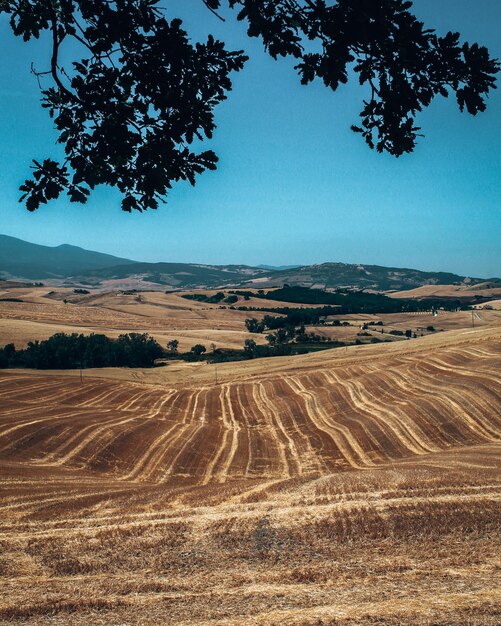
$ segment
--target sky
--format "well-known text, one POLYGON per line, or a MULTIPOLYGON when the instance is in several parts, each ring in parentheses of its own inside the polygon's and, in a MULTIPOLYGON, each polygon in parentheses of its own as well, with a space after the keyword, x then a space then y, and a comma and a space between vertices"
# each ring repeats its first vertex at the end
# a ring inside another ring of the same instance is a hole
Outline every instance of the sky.
MULTIPOLYGON (((233 92, 215 111, 217 127, 213 140, 205 144, 219 155, 218 171, 201 174, 195 187, 179 183, 157 211, 130 214, 120 211, 120 194, 111 188, 97 188, 86 205, 72 204, 64 197, 30 214, 19 201, 19 186, 28 175, 32 158, 57 157, 56 134, 46 111, 41 108, 37 80, 29 73, 32 61, 39 70, 47 65, 48 42, 45 38, 27 45, 11 34, 4 15, 0 19, 0 233, 50 246, 67 243, 136 260, 224 264, 233 263, 281 265, 332 262, 360 263, 453 272, 474 277, 501 277, 501 88, 491 93, 486 112, 475 117, 460 112, 454 98, 438 98, 417 118, 424 134, 414 152, 398 159, 371 151, 349 125, 357 122, 364 92, 354 79, 334 93, 318 82, 304 88, 288 60, 275 61, 265 54, 259 39, 250 39, 232 11, 224 24, 209 13, 200 0, 164 0, 167 16, 180 17, 194 42, 204 40, 210 32, 227 43, 228 49, 244 49, 251 58, 242 72, 233 75, 233 92)), ((494 57, 501 58, 501 0, 414 0, 414 13, 439 34, 459 30, 464 40, 486 45, 494 57)))

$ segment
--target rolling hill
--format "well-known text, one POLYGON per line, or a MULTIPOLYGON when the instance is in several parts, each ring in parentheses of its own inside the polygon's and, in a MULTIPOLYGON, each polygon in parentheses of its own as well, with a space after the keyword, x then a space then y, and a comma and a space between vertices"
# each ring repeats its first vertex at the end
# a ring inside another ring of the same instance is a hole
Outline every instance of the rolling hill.
POLYGON ((104 281, 111 280, 123 280, 134 278, 140 283, 151 284, 180 289, 209 288, 238 285, 252 277, 260 276, 264 270, 243 265, 226 265, 222 266, 198 264, 158 262, 160 263, 136 263, 93 270, 75 277, 82 282, 86 282, 90 284, 100 284, 104 281))
POLYGON ((141 370, 117 370, 118 379, 24 370, 0 372, 0 546, 0 622, 19 626, 111 624, 186 626, 357 626, 498 625, 501 596, 499 462, 501 441, 499 362, 501 336, 499 328, 442 333, 418 341, 272 360, 220 367, 218 384, 211 381, 212 367, 200 367, 200 382, 168 367, 156 369, 158 380, 141 370))
POLYGON ((286 284, 293 286, 315 287, 324 289, 349 288, 385 291, 412 289, 426 285, 474 285, 486 279, 470 278, 451 273, 439 272, 427 272, 411 269, 337 263, 326 263, 319 265, 290 267, 286 269, 267 269, 242 265, 214 265, 171 263, 134 263, 115 267, 99 268, 74 277, 82 283, 99 284, 109 280, 122 280, 135 278, 140 286, 142 282, 147 286, 154 284, 180 289, 234 287, 266 288, 280 287, 286 284))
POLYGON ((6 410, 2 425, 16 425, 0 432, 0 443, 3 459, 15 458, 50 459, 50 464, 107 473, 124 480, 170 483, 182 480, 194 484, 250 479, 291 479, 308 473, 327 474, 340 470, 371 468, 392 460, 435 452, 453 447, 501 441, 499 403, 501 384, 495 371, 501 346, 500 328, 425 338, 409 347, 398 344, 347 351, 347 355, 334 350, 296 358, 275 359, 272 365, 259 359, 239 369, 238 379, 234 365, 220 368, 221 383, 214 385, 168 384, 168 367, 164 385, 153 388, 149 385, 86 378, 83 385, 77 377, 24 374, 3 371, 0 376, 0 397, 6 410), (11 422, 17 411, 19 418, 11 422))
POLYGON ((330 289, 345 287, 353 287, 381 291, 412 289, 425 285, 444 285, 477 284, 482 279, 465 277, 453 273, 441 272, 429 272, 405 268, 386 267, 374 265, 335 263, 326 263, 275 271, 259 279, 259 285, 268 287, 279 286, 285 283, 292 285, 330 289))
MULTIPOLYGON (((69 245, 50 247, 29 243, 13 237, 0 235, 0 279, 48 280, 93 286, 116 286, 134 288, 180 289, 233 287, 266 288, 280 286, 284 284, 331 289, 344 287, 380 291, 399 291, 418 288, 427 285, 448 285, 471 286, 484 283, 486 279, 467 277, 445 272, 427 272, 413 269, 330 262, 306 266, 286 266, 282 269, 264 265, 256 267, 238 264, 220 265, 162 262, 138 262, 69 245)), ((491 284, 499 279, 490 279, 491 284)))

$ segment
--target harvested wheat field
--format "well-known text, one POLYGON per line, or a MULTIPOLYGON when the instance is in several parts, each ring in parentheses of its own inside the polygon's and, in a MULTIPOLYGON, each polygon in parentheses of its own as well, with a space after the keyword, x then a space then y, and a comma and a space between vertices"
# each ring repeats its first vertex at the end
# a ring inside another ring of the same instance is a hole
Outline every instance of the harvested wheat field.
POLYGON ((501 288, 497 280, 492 281, 487 281, 473 285, 467 283, 460 285, 439 285, 441 284, 425 285, 412 289, 389 293, 390 297, 403 298, 418 298, 437 297, 454 298, 469 297, 477 295, 485 297, 495 297, 501 295, 501 288))
POLYGON ((77 373, 60 374, 13 370, 0 372, 0 623, 13 624, 152 624, 241 625, 414 624, 495 625, 501 620, 500 501, 501 382, 499 378, 501 330, 493 328, 443 333, 410 342, 327 351, 300 357, 275 358, 221 366, 221 383, 214 384, 211 367, 187 363, 185 369, 128 370, 86 371, 82 383, 77 373))
MULTIPOLYGON (((220 348, 242 348, 245 339, 252 338, 259 343, 266 343, 263 335, 252 335, 246 331, 244 320, 251 314, 244 311, 221 308, 217 305, 188 300, 179 295, 154 292, 131 294, 116 292, 93 292, 87 295, 74 294, 72 289, 56 289, 49 292, 46 287, 38 287, 0 289, 0 346, 13 341, 17 348, 23 348, 30 341, 47 339, 57 332, 102 333, 112 338, 127 332, 147 332, 164 346, 172 339, 178 339, 180 350, 188 350, 196 343, 214 344, 220 348)), ((255 316, 261 317, 265 314, 256 312, 255 316)))

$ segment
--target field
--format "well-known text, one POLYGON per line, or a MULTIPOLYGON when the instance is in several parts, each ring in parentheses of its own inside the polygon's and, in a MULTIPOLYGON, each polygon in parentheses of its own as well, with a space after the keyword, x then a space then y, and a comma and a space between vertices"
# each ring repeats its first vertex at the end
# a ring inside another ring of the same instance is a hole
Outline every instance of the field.
POLYGON ((394 340, 404 340, 406 339, 390 335, 390 331, 400 331, 404 333, 409 330, 418 337, 429 335, 437 332, 475 328, 487 328, 501 325, 501 310, 478 310, 474 312, 468 311, 458 311, 452 312, 440 310, 434 316, 431 312, 415 313, 401 313, 377 315, 359 315, 329 316, 328 324, 336 318, 348 322, 351 326, 343 327, 326 325, 307 328, 329 339, 350 342, 356 341, 360 328, 364 324, 382 321, 385 326, 369 325, 365 332, 369 333, 370 337, 361 337, 362 341, 366 342, 376 337, 379 341, 394 340), (433 327, 433 331, 428 330, 429 325, 433 327))
POLYGON ((72 289, 58 289, 50 292, 47 288, 17 288, 0 291, 0 346, 13 340, 18 348, 24 347, 28 341, 47 339, 56 332, 101 333, 113 338, 124 332, 148 332, 164 346, 170 339, 179 339, 179 350, 188 350, 196 343, 205 343, 208 347, 212 343, 221 348, 242 348, 245 338, 253 338, 259 342, 265 343, 265 338, 251 335, 246 331, 244 321, 251 315, 247 312, 220 308, 216 305, 187 300, 178 295, 155 292, 144 294, 129 294, 117 292, 99 292, 86 295, 75 295, 72 289), (2 301, 1 298, 18 299, 22 302, 2 301))
MULTIPOLYGON (((0 370, 0 624, 93 624, 300 625, 495 625, 501 620, 500 498, 501 406, 501 329, 496 312, 481 311, 477 329, 468 328, 471 320, 445 313, 432 321, 448 323, 451 329, 414 340, 339 349, 306 355, 213 365, 177 362, 151 370, 110 369, 75 372, 0 370)), ((184 332, 237 332, 241 312, 188 302, 174 294, 146 294, 147 302, 103 294, 74 305, 25 295, 32 303, 0 303, 6 334, 9 320, 46 326, 88 324, 90 329, 153 329, 168 305, 174 307, 167 324, 186 327, 197 314, 200 326, 184 332)), ((384 320, 388 326, 409 323, 406 317, 384 320)), ((154 330, 168 336, 171 328, 154 330)))
POLYGON ((454 299, 459 298, 469 298, 477 296, 481 296, 487 298, 498 298, 501 294, 501 286, 497 278, 492 281, 488 281, 474 285, 465 284, 461 285, 425 285, 411 289, 391 293, 390 296, 398 298, 426 298, 441 297, 454 299))
MULTIPOLYGON (((184 299, 179 293, 166 294, 158 291, 135 293, 95 290, 88 294, 74 294, 73 289, 38 287, 4 288, 0 292, 0 346, 13 341, 17 348, 23 348, 30 341, 47 339, 56 332, 102 333, 112 338, 126 332, 149 332, 164 348, 171 339, 178 339, 180 351, 188 351, 195 343, 203 343, 209 350, 213 343, 218 348, 241 349, 246 339, 252 339, 258 343, 266 344, 265 334, 251 334, 246 331, 245 320, 250 317, 261 319, 267 312, 230 309, 227 303, 213 304, 184 299)), ((426 328, 432 324, 437 331, 472 328, 483 328, 501 325, 501 310, 481 310, 472 315, 470 311, 451 312, 439 311, 437 316, 427 313, 404 313, 379 315, 329 315, 327 325, 308 327, 306 331, 315 333, 327 339, 351 343, 357 340, 367 344, 373 338, 383 341, 401 341, 400 337, 391 336, 390 330, 404 331, 410 329, 418 336, 429 334, 426 328), (362 323, 380 321, 384 322, 384 334, 378 326, 368 328, 370 336, 358 338, 362 323), (335 319, 348 323, 348 326, 330 326, 335 319)), ((280 308, 312 306, 253 298, 246 300, 240 296, 236 306, 280 308)), ((202 291, 197 292, 212 296, 216 291, 202 291)))

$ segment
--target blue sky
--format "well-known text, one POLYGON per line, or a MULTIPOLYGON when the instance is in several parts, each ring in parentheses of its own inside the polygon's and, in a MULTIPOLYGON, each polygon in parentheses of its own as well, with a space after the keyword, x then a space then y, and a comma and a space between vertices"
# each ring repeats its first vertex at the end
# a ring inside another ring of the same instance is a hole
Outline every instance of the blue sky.
MULTIPOLYGON (((124 214, 120 209, 120 196, 112 189, 100 188, 86 205, 72 205, 64 198, 31 214, 18 202, 18 185, 28 176, 31 159, 57 156, 56 135, 46 112, 40 108, 36 79, 29 74, 32 60, 42 70, 48 57, 46 40, 27 45, 12 36, 3 16, 0 20, 2 55, 0 74, 0 232, 45 245, 68 243, 139 260, 212 263, 283 264, 306 264, 330 261, 355 262, 457 272, 468 276, 501 276, 501 89, 492 92, 487 112, 474 117, 460 113, 453 98, 436 100, 418 119, 425 135, 414 153, 397 159, 371 151, 349 128, 357 119, 364 93, 354 80, 333 93, 318 83, 303 88, 288 61, 275 62, 263 52, 259 40, 248 38, 232 12, 224 25, 211 15, 198 0, 164 0, 169 15, 181 17, 193 40, 202 40, 210 32, 227 42, 228 48, 244 48, 251 58, 243 72, 234 75, 234 90, 216 110, 217 132, 208 144, 220 157, 218 171, 201 175, 195 188, 183 183, 172 190, 167 204, 145 214, 124 214)), ((464 39, 488 46, 492 54, 501 59, 501 2, 497 0, 415 0, 414 12, 441 35, 451 29, 459 31, 464 39)))

